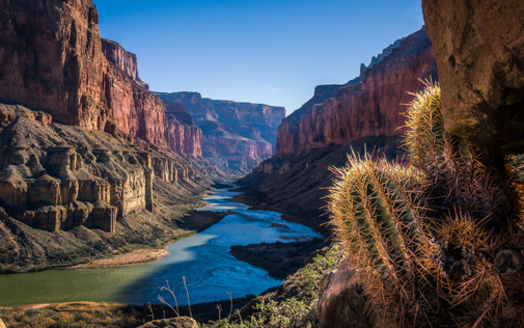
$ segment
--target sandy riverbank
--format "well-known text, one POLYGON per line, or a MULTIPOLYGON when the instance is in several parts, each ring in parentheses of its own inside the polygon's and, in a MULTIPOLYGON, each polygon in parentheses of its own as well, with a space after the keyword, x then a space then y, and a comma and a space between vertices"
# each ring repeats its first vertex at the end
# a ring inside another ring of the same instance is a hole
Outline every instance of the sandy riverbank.
POLYGON ((118 254, 112 257, 104 259, 98 259, 88 263, 77 265, 70 267, 73 269, 102 268, 107 268, 120 266, 124 266, 135 265, 151 262, 167 255, 168 251, 164 248, 162 249, 139 249, 128 253, 118 254))
MULTIPOLYGON (((135 265, 143 264, 154 261, 169 254, 165 248, 161 248, 139 249, 124 253, 117 254, 107 258, 93 260, 93 261, 69 267, 70 269, 104 268, 135 265)), ((198 211, 191 211, 188 215, 183 218, 183 222, 179 224, 180 228, 184 229, 186 232, 171 242, 173 242, 188 237, 196 233, 204 230, 217 223, 223 218, 234 212, 220 212, 198 211)))

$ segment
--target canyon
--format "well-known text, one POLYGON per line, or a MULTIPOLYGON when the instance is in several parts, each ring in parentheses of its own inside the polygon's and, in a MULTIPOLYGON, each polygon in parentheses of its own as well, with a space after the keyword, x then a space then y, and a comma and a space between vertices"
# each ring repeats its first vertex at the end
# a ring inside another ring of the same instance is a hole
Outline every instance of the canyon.
POLYGON ((168 106, 184 106, 202 132, 202 155, 223 170, 235 174, 245 174, 255 167, 262 161, 272 156, 275 150, 277 138, 277 128, 285 115, 285 109, 281 107, 270 106, 262 104, 242 103, 231 101, 206 99, 196 92, 156 93, 168 106))
POLYGON ((22 1, 2 1, 3 12, 0 16, 0 37, 5 41, 0 44, 0 150, 2 158, 0 165, 0 237, 1 241, 0 271, 22 271, 61 265, 68 265, 125 251, 130 245, 161 244, 188 232, 179 227, 185 214, 199 202, 199 197, 212 183, 202 169, 211 166, 201 156, 202 133, 183 106, 166 106, 138 76, 137 57, 113 41, 101 38, 98 29, 98 12, 91 1, 22 1))
POLYGON ((412 97, 408 92, 415 92, 423 87, 420 79, 438 79, 437 66, 433 53, 433 48, 424 28, 393 44, 364 68, 360 76, 343 85, 323 85, 316 87, 314 96, 300 108, 284 119, 278 129, 278 138, 275 156, 263 162, 248 175, 239 182, 246 194, 244 200, 257 206, 276 209, 305 224, 329 234, 329 228, 323 225, 327 217, 322 215, 325 203, 323 199, 334 176, 327 168, 343 166, 346 162, 348 154, 363 154, 367 152, 383 154, 392 160, 402 155, 402 148, 398 140, 403 131, 404 119, 402 113, 412 97))
MULTIPOLYGON (((390 161, 404 162, 405 106, 424 85, 422 81, 441 81, 444 128, 497 155, 519 153, 524 149, 524 131, 522 127, 524 78, 523 4, 515 0, 456 4, 449 0, 422 0, 426 27, 393 43, 367 65, 361 64, 360 75, 344 84, 317 85, 312 98, 286 118, 283 107, 205 98, 198 92, 154 92, 139 78, 137 57, 116 42, 100 37, 97 10, 91 0, 0 0, 3 11, 0 15, 0 132, 0 273, 24 272, 67 266, 125 253, 138 247, 162 248, 168 243, 199 231, 226 217, 208 233, 184 240, 188 244, 171 252, 182 256, 179 269, 157 270, 162 275, 196 268, 183 257, 202 245, 212 250, 200 253, 203 272, 191 274, 212 283, 245 278, 239 264, 228 266, 213 252, 221 246, 224 258, 233 256, 266 268, 275 276, 288 278, 281 286, 252 301, 237 314, 245 317, 256 313, 255 302, 263 299, 292 306, 297 299, 311 298, 304 318, 317 320, 319 327, 373 327, 362 276, 338 246, 314 251, 305 268, 293 273, 303 263, 299 247, 309 254, 322 240, 303 245, 303 236, 320 236, 313 231, 294 236, 296 222, 307 226, 326 237, 334 234, 328 222, 325 197, 336 175, 329 168, 345 166, 348 156, 386 157, 390 161), (218 183, 209 205, 229 209, 212 218, 189 213, 199 206, 215 180, 248 173, 239 183, 241 194, 219 189, 227 185, 218 183), (277 243, 248 245, 255 235, 266 236, 274 234, 268 241, 277 243), (250 216, 258 227, 238 228, 250 216), (280 245, 295 237, 297 245, 280 245), (231 201, 230 195, 253 208, 231 201), (211 260, 218 269, 206 271, 211 260), (283 212, 285 223, 275 211, 283 212)), ((514 255, 520 271, 522 254, 514 255)), ((187 289, 185 277, 176 290, 187 289)), ((128 287, 130 293, 139 293, 134 288, 145 284, 128 287)), ((194 291, 208 297, 208 289, 194 291)), ((268 287, 278 284, 272 280, 268 287)))
POLYGON ((126 50, 119 43, 100 37, 97 9, 91 0, 79 1, 2 0, 0 20, 0 120, 0 237, 1 241, 0 272, 17 272, 78 263, 123 252, 139 245, 159 245, 189 233, 183 227, 190 226, 198 230, 204 223, 187 224, 184 219, 189 211, 199 203, 201 194, 212 185, 211 178, 222 179, 228 176, 242 174, 273 154, 276 142, 276 129, 285 115, 285 109, 265 105, 203 99, 196 93, 180 93, 181 97, 192 101, 171 101, 178 96, 159 94, 165 101, 149 90, 149 86, 139 78, 137 56, 126 50))

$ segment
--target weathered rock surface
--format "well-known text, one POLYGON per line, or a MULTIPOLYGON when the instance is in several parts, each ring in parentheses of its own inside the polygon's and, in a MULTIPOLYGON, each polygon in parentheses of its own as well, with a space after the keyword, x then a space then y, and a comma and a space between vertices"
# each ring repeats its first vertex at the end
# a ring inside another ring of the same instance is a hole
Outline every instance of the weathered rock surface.
POLYGON ((336 271, 328 274, 322 279, 317 307, 319 316, 318 328, 344 328, 348 327, 357 328, 372 328, 371 319, 366 317, 366 313, 370 310, 366 308, 367 303, 363 294, 361 278, 358 273, 351 266, 348 260, 344 260, 340 265, 336 271))
POLYGON ((0 29, 0 99, 47 111, 53 114, 55 120, 65 123, 95 129, 103 129, 110 112, 105 103, 103 74, 106 64, 103 53, 98 27, 98 13, 91 1, 76 1, 52 0, 48 1, 36 0, 1 0, 0 29))
POLYGON ((175 93, 156 93, 167 104, 181 104, 186 107, 198 127, 202 129, 203 136, 202 143, 202 153, 204 157, 211 160, 218 166, 231 169, 236 173, 245 172, 254 167, 263 160, 268 158, 272 155, 276 142, 276 130, 285 114, 284 108, 259 104, 243 103, 202 98, 200 94, 195 92, 179 92, 175 93))
POLYGON ((445 127, 448 132, 468 138, 472 142, 480 146, 508 152, 522 152, 524 148, 524 65, 524 2, 520 0, 455 1, 447 0, 422 0, 422 6, 428 34, 433 43, 435 56, 438 64, 442 94, 442 109, 445 127))
POLYGON ((195 157, 198 157, 202 156, 202 130, 196 126, 191 116, 183 105, 179 104, 173 104, 165 103, 166 113, 166 130, 168 147, 181 154, 191 155, 195 157))
POLYGON ((114 250, 112 246, 151 241, 156 239, 171 238, 182 231, 176 229, 174 209, 165 206, 165 198, 169 197, 169 203, 195 203, 195 193, 199 193, 211 183, 203 174, 169 149, 146 143, 117 131, 112 134, 52 122, 49 114, 34 111, 21 106, 0 104, 0 200, 0 266, 9 265, 10 270, 23 270, 36 265, 49 265, 79 261, 84 256, 101 256, 114 250), (100 250, 96 245, 106 245, 104 251, 100 250), (161 193, 155 196, 155 189, 161 193))
POLYGON ((181 126, 174 132, 175 122, 166 122, 164 102, 147 90, 147 85, 138 78, 136 56, 128 52, 114 41, 101 39, 98 28, 98 13, 91 0, 77 1, 52 0, 48 1, 36 0, 1 0, 0 27, 0 80, 0 100, 24 105, 31 108, 51 113, 57 122, 93 129, 111 131, 116 129, 151 143, 164 146, 169 144, 173 150, 189 149, 185 154, 198 156, 200 145, 174 144, 178 142, 199 142, 198 130, 195 125, 186 130, 181 126))
POLYGON ((186 317, 178 317, 176 318, 165 319, 152 321, 140 326, 139 328, 198 328, 198 324, 192 318, 186 317))
POLYGON ((132 53, 125 50, 121 45, 114 41, 107 39, 102 38, 102 49, 107 60, 113 64, 123 72, 130 77, 135 81, 142 85, 145 89, 149 89, 149 86, 138 78, 138 64, 136 55, 132 53))
POLYGON ((292 155, 297 156, 301 151, 316 148, 320 148, 332 143, 342 145, 362 137, 383 135, 394 136, 401 134, 405 118, 400 114, 404 109, 401 104, 408 103, 411 97, 406 91, 417 91, 421 86, 419 79, 437 76, 436 66, 430 42, 423 29, 406 38, 384 58, 380 62, 365 69, 361 76, 342 86, 325 86, 317 87, 314 98, 307 102, 303 107, 284 119, 278 130, 278 136, 276 156, 292 155))

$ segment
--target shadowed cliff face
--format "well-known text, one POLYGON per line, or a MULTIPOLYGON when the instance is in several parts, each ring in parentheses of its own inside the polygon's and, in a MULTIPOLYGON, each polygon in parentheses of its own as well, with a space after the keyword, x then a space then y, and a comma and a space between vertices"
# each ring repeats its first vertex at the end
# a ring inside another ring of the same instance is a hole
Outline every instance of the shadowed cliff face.
POLYGON ((186 145, 200 140, 198 128, 171 120, 167 123, 164 105, 160 99, 147 90, 148 86, 138 78, 136 56, 126 51, 116 42, 100 38, 98 27, 98 13, 91 1, 41 0, 1 0, 2 11, 0 15, 0 75, 0 100, 23 105, 48 112, 58 122, 99 130, 118 130, 157 145, 170 145, 173 150, 189 155, 200 156, 200 144, 186 145))
POLYGON ((292 155, 297 155, 304 150, 323 147, 331 143, 342 145, 354 140, 368 136, 376 136, 381 135, 392 136, 399 135, 404 122, 403 116, 399 115, 403 110, 402 104, 408 103, 411 97, 406 91, 417 91, 421 85, 419 80, 431 76, 436 77, 436 64, 432 54, 431 43, 422 29, 402 40, 394 50, 381 61, 365 69, 360 77, 344 85, 321 86, 316 89, 314 97, 301 108, 286 118, 278 129, 277 156, 292 155))
POLYGON ((445 0, 423 0, 422 6, 429 37, 433 43, 440 76, 442 95, 442 112, 446 130, 451 133, 462 136, 480 147, 505 152, 522 152, 524 148, 524 55, 524 2, 520 0, 455 1, 445 0))
MULTIPOLYGON (((275 156, 263 162, 239 183, 247 187, 248 199, 260 203, 262 207, 278 210, 298 217, 303 224, 318 227, 327 217, 320 217, 327 192, 326 188, 330 186, 333 174, 327 169, 331 166, 343 166, 351 152, 362 153, 374 150, 392 160, 403 152, 398 146, 399 135, 402 133, 404 104, 408 103, 412 97, 407 92, 416 92, 422 85, 419 80, 431 76, 436 79, 436 66, 430 42, 423 29, 402 40, 395 49, 387 51, 388 55, 381 57, 362 72, 361 76, 343 85, 325 85, 316 88, 314 97, 304 104, 303 107, 284 119, 278 130, 277 152, 275 156)), ((327 228, 322 225, 322 230, 327 233, 327 228)))
POLYGON ((228 168, 237 173, 246 172, 263 160, 269 158, 273 153, 276 142, 276 130, 285 114, 284 108, 250 103, 239 103, 231 101, 213 100, 201 97, 200 93, 190 92, 179 92, 175 93, 156 93, 166 104, 181 104, 186 107, 198 127, 202 129, 203 134, 202 147, 202 153, 204 157, 213 161, 216 165, 228 168))

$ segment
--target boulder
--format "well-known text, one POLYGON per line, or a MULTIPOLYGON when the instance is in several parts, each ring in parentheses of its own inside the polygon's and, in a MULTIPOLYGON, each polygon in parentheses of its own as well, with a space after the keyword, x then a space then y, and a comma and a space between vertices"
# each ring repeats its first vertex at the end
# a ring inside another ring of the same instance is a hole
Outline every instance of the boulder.
POLYGON ((328 274, 323 278, 317 307, 319 315, 319 328, 344 328, 348 327, 355 328, 372 328, 370 319, 366 317, 367 305, 362 289, 360 276, 346 258, 340 265, 337 271, 328 274))
POLYGON ((156 320, 145 324, 138 328, 198 328, 198 325, 194 319, 187 317, 178 317, 176 318, 164 319, 160 320, 156 320))
POLYGON ((422 6, 428 34, 432 42, 438 66, 442 96, 442 110, 446 131, 464 137, 480 147, 508 153, 524 151, 524 84, 524 2, 520 0, 469 0, 465 1, 443 0, 422 0, 422 6))

